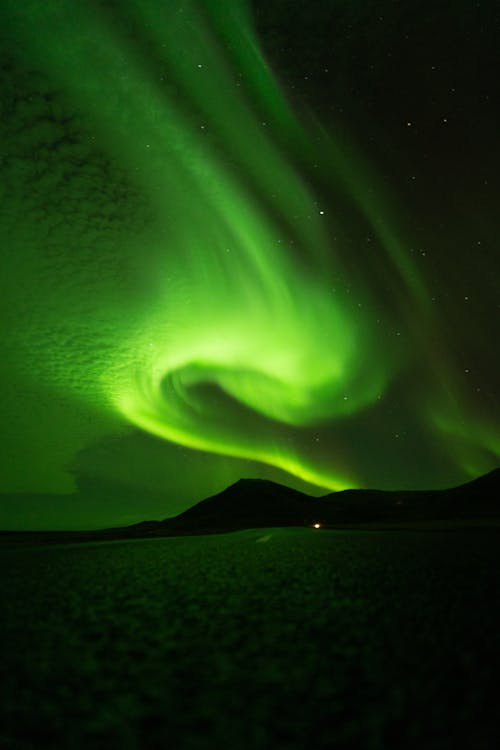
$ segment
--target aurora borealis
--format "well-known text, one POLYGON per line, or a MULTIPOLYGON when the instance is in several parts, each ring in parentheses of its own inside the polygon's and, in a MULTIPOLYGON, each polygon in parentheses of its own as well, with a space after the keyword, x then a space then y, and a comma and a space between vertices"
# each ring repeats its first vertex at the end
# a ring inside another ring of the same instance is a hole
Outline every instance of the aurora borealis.
POLYGON ((2 374, 2 527, 117 524, 173 514, 243 476, 267 477, 316 494, 348 487, 437 487, 460 483, 497 466, 500 450, 497 335, 498 321, 498 187, 494 68, 495 4, 409 4, 324 1, 306 10, 290 1, 248 4, 242 0, 131 0, 73 3, 6 0, 2 9, 2 374))

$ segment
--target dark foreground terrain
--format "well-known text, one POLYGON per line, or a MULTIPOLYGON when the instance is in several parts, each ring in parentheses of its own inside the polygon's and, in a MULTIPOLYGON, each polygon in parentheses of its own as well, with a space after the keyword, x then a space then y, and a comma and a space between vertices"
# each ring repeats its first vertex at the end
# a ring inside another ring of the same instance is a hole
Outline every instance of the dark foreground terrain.
POLYGON ((380 749, 390 747, 433 750, 462 746, 476 749, 497 747, 500 734, 495 696, 499 678, 500 614, 498 575, 500 536, 497 531, 339 531, 289 528, 252 530, 218 535, 4 549, 0 554, 0 691, 0 746, 3 750, 40 748, 134 750, 140 748, 173 748, 177 750, 335 748, 380 749))

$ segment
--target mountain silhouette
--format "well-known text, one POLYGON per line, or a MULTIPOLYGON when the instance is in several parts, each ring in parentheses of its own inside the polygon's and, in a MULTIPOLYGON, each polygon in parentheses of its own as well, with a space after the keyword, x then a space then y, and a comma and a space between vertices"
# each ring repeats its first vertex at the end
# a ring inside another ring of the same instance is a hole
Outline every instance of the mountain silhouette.
POLYGON ((355 524, 405 522, 432 520, 461 520, 500 517, 500 468, 462 486, 442 490, 416 491, 346 490, 329 494, 320 498, 312 497, 298 491, 267 480, 251 479, 242 479, 219 493, 204 500, 177 516, 159 523, 177 531, 184 531, 197 529, 224 530, 243 528, 319 524, 323 526, 333 526, 337 524, 355 524))
POLYGON ((268 480, 256 479, 242 479, 219 493, 204 500, 175 517, 164 521, 174 529, 197 528, 217 528, 222 529, 270 526, 305 525, 317 522, 320 515, 328 514, 329 504, 321 498, 312 497, 293 489, 268 480))
POLYGON ((500 468, 466 484, 442 490, 416 491, 346 490, 333 493, 317 498, 268 480, 256 479, 241 479, 217 494, 203 500, 177 516, 158 521, 145 521, 125 527, 110 528, 94 531, 0 532, 3 543, 36 543, 89 541, 213 533, 255 528, 298 526, 373 528, 407 526, 420 523, 432 524, 485 525, 500 521, 500 468))

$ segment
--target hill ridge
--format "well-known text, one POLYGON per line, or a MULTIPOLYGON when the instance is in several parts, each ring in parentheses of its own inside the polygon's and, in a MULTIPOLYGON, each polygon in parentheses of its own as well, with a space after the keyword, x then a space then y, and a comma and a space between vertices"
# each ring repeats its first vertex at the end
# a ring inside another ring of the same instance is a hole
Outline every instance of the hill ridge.
POLYGON ((457 525, 492 524, 496 528, 500 522, 500 467, 468 483, 443 490, 373 490, 355 489, 338 491, 319 497, 310 496, 297 490, 266 479, 242 478, 215 494, 202 500, 178 515, 160 520, 143 521, 126 526, 87 531, 0 531, 0 537, 4 543, 24 543, 76 542, 225 532, 254 528, 318 525, 329 528, 355 527, 370 528, 406 526, 422 523, 453 523, 457 525))

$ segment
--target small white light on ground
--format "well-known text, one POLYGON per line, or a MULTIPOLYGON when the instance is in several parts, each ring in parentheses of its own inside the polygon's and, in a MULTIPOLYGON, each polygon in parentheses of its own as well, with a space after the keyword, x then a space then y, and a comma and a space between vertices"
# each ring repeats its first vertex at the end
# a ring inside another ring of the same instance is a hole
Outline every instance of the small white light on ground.
POLYGON ((313 528, 318 529, 322 526, 318 523, 314 523, 316 524, 313 524, 313 528))

